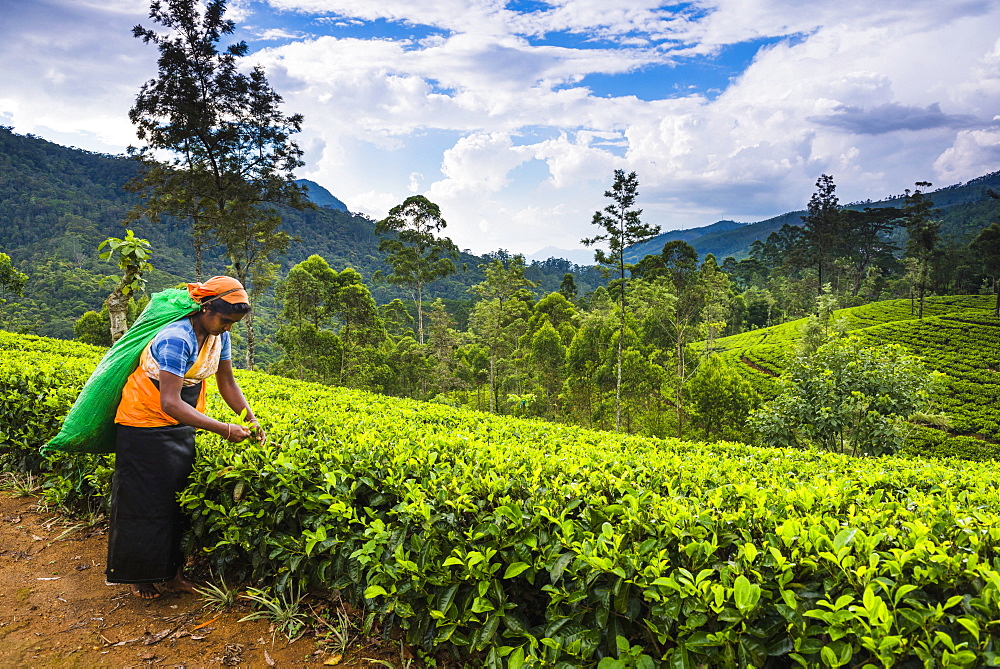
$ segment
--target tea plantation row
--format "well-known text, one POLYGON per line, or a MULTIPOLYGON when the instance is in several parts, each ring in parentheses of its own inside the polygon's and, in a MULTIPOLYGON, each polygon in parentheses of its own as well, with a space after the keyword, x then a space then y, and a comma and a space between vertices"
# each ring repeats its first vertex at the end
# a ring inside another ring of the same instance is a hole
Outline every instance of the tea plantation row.
MULTIPOLYGON (((451 648, 469 662, 495 666, 671 666, 979 666, 1000 664, 1000 495, 992 466, 974 462, 887 458, 864 460, 807 452, 644 439, 464 411, 243 372, 238 378, 272 440, 269 445, 230 444, 212 436, 200 436, 197 472, 180 500, 193 518, 193 542, 217 570, 278 589, 336 588, 416 645, 451 648)), ((0 446, 24 460, 52 433, 99 351, 0 333, 0 446)), ((92 457, 60 456, 49 479, 54 496, 100 495, 106 486, 107 465, 92 457)), ((223 415, 216 395, 211 410, 223 415)))

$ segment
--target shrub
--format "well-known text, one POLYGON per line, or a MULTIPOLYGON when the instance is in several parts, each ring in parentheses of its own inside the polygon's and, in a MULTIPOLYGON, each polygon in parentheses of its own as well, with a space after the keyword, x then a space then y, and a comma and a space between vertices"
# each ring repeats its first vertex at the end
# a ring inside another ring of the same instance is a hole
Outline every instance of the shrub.
POLYGON ((812 354, 797 357, 780 381, 781 394, 752 415, 751 426, 767 445, 814 448, 854 455, 880 455, 896 452, 901 447, 905 433, 905 421, 918 412, 927 413, 940 375, 931 374, 917 359, 895 343, 869 349, 856 337, 836 337, 821 346, 812 354))

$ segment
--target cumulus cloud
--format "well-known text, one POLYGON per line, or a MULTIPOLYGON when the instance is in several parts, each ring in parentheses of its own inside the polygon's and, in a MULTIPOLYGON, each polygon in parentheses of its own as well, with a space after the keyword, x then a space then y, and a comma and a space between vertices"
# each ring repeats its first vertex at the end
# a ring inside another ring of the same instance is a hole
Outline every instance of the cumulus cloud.
POLYGON ((258 31, 256 34, 256 39, 263 41, 270 41, 296 39, 304 37, 303 33, 295 31, 290 31, 280 28, 273 28, 258 31))
POLYGON ((942 153, 934 165, 936 171, 948 182, 964 181, 974 177, 1000 170, 1000 122, 992 129, 963 131, 958 134, 952 146, 942 153))
MULTIPOLYGON (((547 0, 522 13, 492 0, 442 0, 432 3, 392 0, 267 0, 273 14, 262 14, 258 1, 230 3, 230 17, 251 24, 260 41, 250 60, 262 63, 289 110, 305 114, 306 174, 361 211, 377 218, 411 194, 424 191, 441 205, 455 243, 482 252, 501 246, 526 253, 549 244, 571 249, 583 237, 615 169, 636 170, 640 179, 640 207, 666 229, 707 225, 719 218, 757 220, 804 206, 820 173, 834 173, 841 200, 876 198, 922 179, 953 182, 998 169, 1000 138, 994 117, 1000 107, 1000 5, 986 0, 816 0, 698 0, 678 6, 654 0, 547 0), (624 84, 607 93, 597 82, 664 76, 663 97, 629 95, 624 84), (669 75, 690 66, 731 72, 732 77, 715 91, 669 75), (726 59, 749 47, 757 50, 749 64, 726 59), (379 38, 362 38, 365 23, 379 21, 379 38)), ((23 132, 87 133, 124 146, 133 134, 124 116, 140 84, 155 74, 155 50, 130 37, 131 24, 146 21, 147 0, 44 0, 19 4, 0 27, 0 114, 23 132)))

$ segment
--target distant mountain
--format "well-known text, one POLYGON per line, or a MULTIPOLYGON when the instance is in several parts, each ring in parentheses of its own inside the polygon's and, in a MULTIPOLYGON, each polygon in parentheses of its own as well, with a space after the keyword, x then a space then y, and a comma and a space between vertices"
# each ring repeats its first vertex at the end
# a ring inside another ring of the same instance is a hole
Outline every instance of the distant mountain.
POLYGON ((721 220, 710 225, 691 229, 675 230, 664 232, 645 242, 630 247, 625 254, 627 262, 637 262, 647 255, 660 253, 664 245, 671 241, 684 241, 694 246, 701 256, 711 251, 702 251, 700 247, 705 245, 700 241, 707 237, 711 239, 718 237, 726 238, 736 231, 750 226, 730 220, 721 220))
POLYGON ((299 179, 294 182, 301 186, 306 187, 308 199, 318 206, 329 208, 345 212, 350 213, 347 207, 343 202, 333 195, 325 188, 317 183, 310 180, 303 179, 299 179))
MULTIPOLYGON (((645 242, 630 247, 625 253, 626 262, 635 263, 650 254, 659 254, 666 243, 673 240, 685 241, 695 248, 701 258, 711 252, 721 262, 727 255, 740 259, 748 256, 751 244, 757 240, 763 240, 786 224, 801 225, 805 210, 788 212, 756 223, 743 224, 724 220, 705 227, 665 232, 645 242)), ((978 232, 992 223, 996 216, 996 202, 987 196, 987 190, 1000 191, 1000 170, 966 182, 949 186, 932 191, 928 194, 938 212, 938 218, 942 221, 941 236, 945 242, 967 244, 978 232)), ((858 209, 905 206, 904 195, 895 195, 882 200, 847 203, 844 208, 858 209)), ((897 230, 895 241, 899 242, 905 236, 897 230)))

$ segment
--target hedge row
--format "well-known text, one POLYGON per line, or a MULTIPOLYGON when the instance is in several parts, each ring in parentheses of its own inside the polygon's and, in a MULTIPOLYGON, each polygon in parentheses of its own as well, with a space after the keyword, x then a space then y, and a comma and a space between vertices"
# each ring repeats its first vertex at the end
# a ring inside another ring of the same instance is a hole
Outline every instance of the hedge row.
MULTIPOLYGON (((240 372, 239 379, 271 437, 269 446, 233 445, 212 436, 200 437, 196 476, 180 499, 193 517, 193 541, 217 569, 279 589, 336 588, 366 607, 370 615, 425 648, 445 647, 491 666, 907 666, 971 666, 1000 664, 1000 495, 991 466, 968 462, 893 459, 857 460, 835 455, 637 438, 482 414, 240 372)), ((32 357, 0 351, 8 381, 18 364, 41 400, 29 403, 4 393, 0 409, 36 423, 37 436, 52 430, 51 414, 84 380, 73 356, 34 349, 32 357)), ((51 489, 68 492, 87 478, 57 461, 51 489)), ((27 452, 38 446, 20 436, 2 445, 27 452)), ((106 470, 96 470, 86 482, 106 480, 106 470)), ((73 460, 79 465, 105 467, 99 461, 73 460)), ((224 415, 216 395, 211 410, 224 415)))

